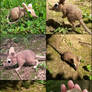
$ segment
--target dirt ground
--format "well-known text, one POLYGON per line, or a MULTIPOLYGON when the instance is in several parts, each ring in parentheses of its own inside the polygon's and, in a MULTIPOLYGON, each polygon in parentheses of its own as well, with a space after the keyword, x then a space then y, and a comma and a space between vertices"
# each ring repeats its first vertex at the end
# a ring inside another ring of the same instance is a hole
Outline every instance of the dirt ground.
MULTIPOLYGON (((38 55, 39 55, 43 56, 46 52, 46 46, 45 35, 39 35, 35 36, 30 36, 28 39, 22 38, 19 39, 18 37, 13 37, 12 39, 10 38, 5 38, 1 40, 0 53, 0 66, 1 64, 0 69, 0 80, 19 80, 19 78, 15 71, 13 70, 16 68, 8 69, 3 68, 2 64, 5 60, 6 61, 7 56, 4 54, 7 54, 9 49, 11 46, 15 47, 15 51, 18 52, 22 50, 28 49, 32 50, 38 55)), ((23 66, 21 70, 19 70, 19 74, 20 74, 23 80, 45 80, 46 78, 46 69, 43 67, 38 67, 37 70, 32 67, 34 66, 23 66)), ((41 63, 45 64, 45 61, 39 61, 39 64, 43 64, 41 63)))
POLYGON ((47 79, 75 79, 73 80, 80 79, 84 79, 91 75, 91 72, 88 71, 84 68, 88 65, 91 65, 92 64, 91 59, 91 35, 61 35, 57 34, 59 35, 50 35, 52 36, 48 37, 47 54, 47 64, 48 68, 47 73, 47 79), (81 57, 81 61, 82 61, 84 62, 80 62, 80 64, 77 70, 75 70, 68 64, 62 60, 60 56, 49 44, 49 43, 53 45, 59 52, 71 51, 73 54, 79 57, 81 57))

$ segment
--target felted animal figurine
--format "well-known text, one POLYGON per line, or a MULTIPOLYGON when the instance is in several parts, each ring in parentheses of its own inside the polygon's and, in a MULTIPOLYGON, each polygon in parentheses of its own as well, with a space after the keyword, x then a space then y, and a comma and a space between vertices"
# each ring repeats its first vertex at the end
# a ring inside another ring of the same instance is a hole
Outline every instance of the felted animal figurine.
POLYGON ((9 52, 7 58, 7 59, 4 63, 3 61, 3 65, 5 68, 16 65, 17 64, 18 64, 18 68, 16 68, 16 71, 20 70, 25 63, 29 65, 33 65, 35 69, 37 67, 38 63, 38 59, 40 59, 40 58, 45 60, 46 58, 43 56, 37 56, 39 55, 35 56, 37 55, 31 50, 24 50, 17 53, 15 52, 14 47, 10 47, 9 52))
POLYGON ((60 58, 71 66, 76 70, 78 69, 80 62, 81 57, 79 57, 73 54, 73 53, 69 51, 61 52, 63 51, 58 51, 54 46, 49 43, 50 46, 57 52, 58 52, 58 54, 62 57, 60 58))
POLYGON ((8 24, 13 24, 17 22, 18 22, 18 20, 22 17, 27 14, 28 11, 32 16, 37 18, 38 17, 35 13, 34 9, 32 8, 32 4, 29 4, 28 6, 24 3, 22 3, 22 6, 24 7, 19 7, 19 6, 12 9, 11 10, 8 16, 7 17, 8 24), (11 20, 11 21, 10 22, 10 20, 11 20))

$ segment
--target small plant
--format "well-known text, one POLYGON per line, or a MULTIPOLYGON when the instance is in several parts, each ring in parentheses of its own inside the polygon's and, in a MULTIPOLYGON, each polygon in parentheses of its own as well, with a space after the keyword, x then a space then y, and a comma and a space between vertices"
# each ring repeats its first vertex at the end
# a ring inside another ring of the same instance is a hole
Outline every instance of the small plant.
POLYGON ((90 14, 89 16, 89 13, 84 13, 83 16, 83 18, 87 18, 89 20, 87 21, 92 21, 92 15, 90 14))
POLYGON ((83 63, 86 61, 81 59, 80 62, 83 63))
POLYGON ((68 32, 68 29, 66 28, 62 28, 61 27, 57 28, 54 32, 59 32, 64 34, 68 32))
POLYGON ((39 67, 44 68, 46 69, 47 67, 45 62, 38 64, 37 68, 36 66, 36 71, 38 71, 39 67))
POLYGON ((47 67, 45 62, 41 63, 37 66, 40 67, 46 68, 47 67))
POLYGON ((92 76, 89 76, 89 79, 92 80, 92 76))
POLYGON ((86 66, 88 71, 92 72, 92 66, 90 64, 86 66))
POLYGON ((39 84, 44 84, 45 86, 46 82, 45 80, 38 80, 35 82, 41 83, 39 84))

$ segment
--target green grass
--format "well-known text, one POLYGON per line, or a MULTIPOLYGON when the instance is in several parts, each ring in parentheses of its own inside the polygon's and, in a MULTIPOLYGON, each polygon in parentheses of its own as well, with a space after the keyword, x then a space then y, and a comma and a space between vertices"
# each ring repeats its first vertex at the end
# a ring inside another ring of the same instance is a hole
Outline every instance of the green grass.
POLYGON ((61 89, 60 88, 61 84, 67 84, 67 80, 63 81, 65 80, 49 80, 48 79, 46 88, 47 92, 61 92, 61 89))
POLYGON ((27 34, 31 33, 32 34, 45 34, 45 30, 46 22, 45 23, 46 19, 46 1, 44 0, 2 0, 1 2, 0 9, 1 7, 0 13, 1 13, 0 17, 1 23, 0 21, 1 28, 0 33, 1 31, 2 35, 13 34, 27 34), (22 18, 18 21, 18 23, 13 24, 9 25, 7 22, 7 15, 8 15, 10 10, 15 7, 20 6, 21 6, 24 1, 26 4, 32 3, 33 9, 34 9, 36 14, 38 17, 39 18, 34 18, 27 15, 22 18))

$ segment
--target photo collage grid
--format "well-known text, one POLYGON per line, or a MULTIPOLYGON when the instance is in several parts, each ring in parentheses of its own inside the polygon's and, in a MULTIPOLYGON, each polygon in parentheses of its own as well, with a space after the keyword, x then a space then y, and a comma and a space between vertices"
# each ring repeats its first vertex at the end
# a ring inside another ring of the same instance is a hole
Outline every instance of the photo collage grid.
POLYGON ((91 6, 92 8, 91 0, 1 0, 0 3, 0 92, 92 92, 92 86, 91 88, 92 82, 92 17, 91 6))

